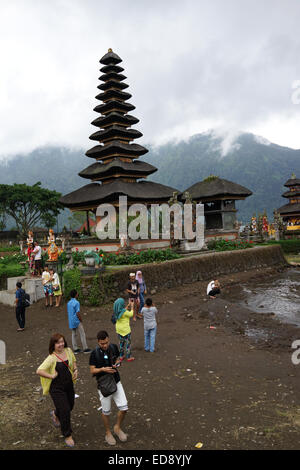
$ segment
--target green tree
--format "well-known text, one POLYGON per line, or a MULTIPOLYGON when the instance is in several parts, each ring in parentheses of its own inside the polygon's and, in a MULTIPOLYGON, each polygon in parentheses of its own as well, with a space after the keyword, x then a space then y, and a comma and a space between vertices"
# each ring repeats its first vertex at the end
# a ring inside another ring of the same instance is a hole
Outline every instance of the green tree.
POLYGON ((39 182, 31 186, 24 184, 16 184, 12 185, 0 184, 0 205, 8 216, 10 216, 15 220, 17 228, 21 235, 25 237, 29 230, 38 223, 42 223, 48 227, 55 224, 57 216, 64 207, 59 201, 61 194, 41 187, 41 183, 39 182))
POLYGON ((1 203, 0 205, 0 229, 1 231, 5 229, 6 225, 6 216, 5 209, 1 203))

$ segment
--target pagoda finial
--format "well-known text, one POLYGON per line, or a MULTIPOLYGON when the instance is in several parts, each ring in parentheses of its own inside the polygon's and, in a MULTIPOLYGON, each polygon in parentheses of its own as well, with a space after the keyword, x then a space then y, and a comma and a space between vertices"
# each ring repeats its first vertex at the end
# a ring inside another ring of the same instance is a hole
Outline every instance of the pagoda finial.
POLYGON ((291 179, 296 179, 296 174, 293 172, 291 176, 291 179))
POLYGON ((109 48, 108 51, 108 53, 112 53, 113 52, 112 48, 109 48))

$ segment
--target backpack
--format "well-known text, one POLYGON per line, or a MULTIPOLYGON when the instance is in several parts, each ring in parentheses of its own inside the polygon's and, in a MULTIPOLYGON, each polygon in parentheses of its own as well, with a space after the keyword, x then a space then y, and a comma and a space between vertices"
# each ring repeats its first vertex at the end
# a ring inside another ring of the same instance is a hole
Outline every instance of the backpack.
POLYGON ((24 291, 24 295, 22 292, 21 302, 21 306, 24 308, 26 308, 30 306, 31 305, 30 300, 30 295, 24 291))
POLYGON ((115 325, 118 319, 116 314, 114 313, 113 313, 111 318, 111 322, 115 325))

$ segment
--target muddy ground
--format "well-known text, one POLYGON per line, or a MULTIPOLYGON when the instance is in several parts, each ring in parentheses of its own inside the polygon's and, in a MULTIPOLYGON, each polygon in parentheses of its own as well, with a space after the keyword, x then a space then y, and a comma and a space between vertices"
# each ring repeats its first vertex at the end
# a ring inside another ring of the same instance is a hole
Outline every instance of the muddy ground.
MULTIPOLYGON (((159 320, 156 353, 146 353, 143 348, 143 322, 139 319, 132 327, 132 348, 136 361, 122 364, 120 372, 130 407, 123 429, 129 434, 127 443, 118 442, 114 449, 193 450, 198 442, 204 443, 202 449, 298 449, 300 436, 300 399, 299 382, 300 366, 293 365, 291 343, 300 337, 300 330, 291 325, 281 324, 271 315, 254 313, 238 305, 238 291, 242 283, 255 283, 278 274, 274 269, 229 275, 220 279, 223 289, 220 298, 209 301, 206 296, 206 283, 195 283, 151 295, 159 310, 159 320), (248 329, 261 331, 259 336, 247 336, 248 329)), ((66 305, 46 309, 41 301, 27 309, 26 328, 24 332, 17 332, 14 308, 0 306, 0 339, 5 341, 7 348, 7 364, 0 367, 0 449, 66 449, 61 433, 50 424, 49 411, 53 408, 50 397, 42 397, 39 378, 34 372, 47 355, 49 336, 58 331, 64 334, 71 346, 71 336, 67 321, 66 305)), ((80 353, 77 357, 80 376, 76 386, 77 397, 72 415, 73 435, 77 449, 112 449, 105 442, 95 381, 89 374, 88 356, 80 353)), ((100 308, 81 307, 89 347, 93 348, 96 344, 95 336, 99 329, 108 329, 112 342, 118 341, 111 321, 111 304, 100 308)), ((110 419, 113 426, 116 415, 115 407, 110 419)))

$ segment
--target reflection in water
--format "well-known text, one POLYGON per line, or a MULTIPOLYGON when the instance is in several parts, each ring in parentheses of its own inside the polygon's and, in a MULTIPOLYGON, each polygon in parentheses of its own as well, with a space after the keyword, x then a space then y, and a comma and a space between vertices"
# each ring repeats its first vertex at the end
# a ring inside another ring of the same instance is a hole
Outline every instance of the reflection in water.
POLYGON ((279 274, 277 278, 262 282, 258 286, 246 285, 243 289, 242 296, 242 303, 250 309, 259 313, 272 312, 283 322, 291 323, 300 326, 300 269, 289 269, 283 273, 279 274))

